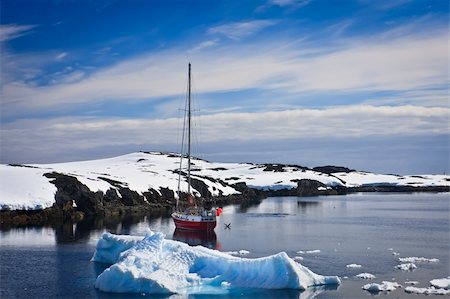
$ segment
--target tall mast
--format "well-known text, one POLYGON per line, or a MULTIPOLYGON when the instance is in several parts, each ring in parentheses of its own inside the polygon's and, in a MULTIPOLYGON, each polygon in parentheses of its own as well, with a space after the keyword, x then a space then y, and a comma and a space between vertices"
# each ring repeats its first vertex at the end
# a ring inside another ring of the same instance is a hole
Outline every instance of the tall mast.
POLYGON ((191 168, 191 63, 189 63, 188 66, 188 195, 192 194, 191 193, 191 178, 190 174, 191 168))

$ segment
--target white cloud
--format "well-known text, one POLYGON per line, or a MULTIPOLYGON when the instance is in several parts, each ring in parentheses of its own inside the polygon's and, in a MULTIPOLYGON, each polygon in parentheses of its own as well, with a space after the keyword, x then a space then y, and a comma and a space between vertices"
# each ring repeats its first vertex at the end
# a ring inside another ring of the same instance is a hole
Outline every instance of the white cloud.
POLYGON ((238 40, 254 34, 264 29, 265 28, 276 24, 276 21, 270 20, 253 20, 255 21, 239 22, 229 23, 210 28, 208 31, 208 34, 213 35, 223 35, 231 39, 238 40))
POLYGON ((33 28, 37 26, 33 25, 23 25, 11 24, 7 24, 5 25, 0 25, 0 42, 4 42, 17 38, 26 34, 33 28))
POLYGON ((57 60, 61 60, 67 56, 68 54, 65 52, 63 52, 59 54, 54 58, 57 60))
MULTIPOLYGON (((348 106, 324 109, 301 109, 270 112, 240 113, 220 113, 200 116, 201 134, 199 138, 203 143, 224 142, 251 142, 263 141, 268 143, 286 140, 341 138, 345 139, 363 137, 386 136, 428 136, 448 134, 448 127, 444 125, 448 120, 450 108, 431 108, 411 106, 390 107, 360 106, 348 106)), ((2 150, 9 151, 22 151, 28 149, 41 153, 85 150, 98 147, 122 147, 132 145, 143 145, 160 146, 173 149, 180 135, 180 120, 175 118, 163 119, 72 117, 63 118, 28 120, 20 120, 1 126, 2 150)))
MULTIPOLYGON (((40 86, 19 80, 10 80, 3 84, 1 107, 4 115, 11 116, 38 111, 57 109, 67 105, 79 105, 102 101, 145 101, 183 94, 185 90, 187 61, 192 61, 197 93, 208 93, 247 90, 249 89, 270 90, 277 99, 289 97, 292 103, 299 95, 310 92, 328 94, 331 100, 334 92, 397 92, 398 104, 429 105, 431 100, 439 106, 449 106, 441 86, 449 85, 448 66, 448 33, 446 29, 432 31, 426 36, 422 33, 400 36, 385 35, 349 40, 334 49, 327 46, 326 51, 322 48, 312 47, 304 43, 293 44, 282 40, 273 40, 267 43, 227 46, 216 46, 186 54, 183 49, 172 49, 131 58, 115 65, 94 71, 89 75, 73 70, 68 78, 56 81, 51 85, 40 86), (421 91, 422 97, 408 97, 414 91, 421 91)), ((3 78, 16 68, 12 65, 4 70, 3 78)), ((390 104, 396 104, 393 98, 390 104)), ((375 99, 369 103, 376 104, 375 99)))
POLYGON ((299 8, 307 5, 312 1, 310 0, 269 0, 267 4, 270 5, 274 5, 282 7, 286 7, 293 6, 299 8))

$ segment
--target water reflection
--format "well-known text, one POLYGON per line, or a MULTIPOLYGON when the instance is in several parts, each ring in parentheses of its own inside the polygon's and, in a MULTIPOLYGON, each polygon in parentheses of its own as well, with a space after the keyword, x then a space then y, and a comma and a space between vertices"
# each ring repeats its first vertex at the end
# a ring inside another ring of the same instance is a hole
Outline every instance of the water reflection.
POLYGON ((45 226, 37 227, 19 227, 15 228, 7 227, 0 228, 1 245, 12 245, 23 244, 25 239, 27 246, 49 245, 73 243, 88 243, 94 236, 99 234, 105 230, 115 234, 132 234, 141 224, 140 232, 143 236, 151 224, 163 219, 168 219, 166 213, 162 213, 149 215, 132 215, 100 218, 98 217, 87 218, 78 222, 56 221, 52 221, 45 226))
POLYGON ((190 246, 194 246, 201 245, 211 249, 215 249, 219 250, 221 248, 221 244, 217 241, 217 237, 215 231, 191 231, 187 230, 175 229, 173 236, 173 240, 174 240, 189 244, 190 246))
POLYGON ((320 208, 320 207, 322 203, 319 201, 309 201, 297 200, 297 211, 301 213, 306 213, 307 210, 320 208))

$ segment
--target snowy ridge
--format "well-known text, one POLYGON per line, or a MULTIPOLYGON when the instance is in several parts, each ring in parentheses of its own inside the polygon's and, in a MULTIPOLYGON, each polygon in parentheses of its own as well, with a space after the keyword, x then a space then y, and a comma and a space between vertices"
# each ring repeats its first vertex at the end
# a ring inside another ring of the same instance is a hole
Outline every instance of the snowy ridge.
MULTIPOLYGON (((53 206, 56 188, 44 174, 54 172, 73 176, 94 192, 99 191, 106 192, 109 188, 118 190, 111 181, 117 182, 121 185, 142 194, 152 189, 159 193, 162 187, 176 192, 178 183, 179 157, 173 154, 166 154, 154 152, 148 153, 139 152, 112 158, 78 162, 47 164, 23 165, 0 165, 0 210, 38 210, 53 206)), ((197 159, 193 159, 193 166, 192 177, 204 183, 212 196, 240 194, 232 185, 238 183, 245 183, 250 187, 262 190, 275 190, 296 188, 299 180, 306 179, 318 181, 327 187, 320 186, 317 190, 321 191, 335 187, 351 187, 373 185, 418 186, 450 186, 450 176, 438 175, 408 176, 382 175, 364 172, 345 172, 329 174, 316 171, 297 166, 290 166, 274 164, 262 165, 243 163, 215 163, 197 159)), ((181 181, 181 191, 187 191, 187 185, 186 180, 181 181)), ((199 194, 198 189, 193 192, 199 194)))
POLYGON ((231 288, 238 287, 273 289, 282 289, 286 288, 304 290, 311 286, 340 284, 340 279, 336 276, 322 276, 295 262, 283 252, 263 258, 251 259, 236 257, 200 246, 191 247, 181 242, 163 239, 165 234, 150 232, 127 251, 126 247, 130 244, 130 239, 122 240, 123 236, 114 236, 106 232, 99 241, 97 245, 93 260, 113 264, 96 278, 95 287, 105 292, 128 293, 191 294, 205 291, 215 293, 231 288), (124 251, 117 256, 118 251, 124 251))

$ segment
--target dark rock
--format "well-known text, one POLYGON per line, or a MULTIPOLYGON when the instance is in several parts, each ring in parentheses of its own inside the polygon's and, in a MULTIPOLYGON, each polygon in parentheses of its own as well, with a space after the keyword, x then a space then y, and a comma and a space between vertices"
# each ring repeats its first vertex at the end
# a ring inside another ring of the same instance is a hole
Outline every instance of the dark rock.
POLYGON ((191 186, 199 192, 200 192, 202 198, 211 198, 212 196, 211 192, 208 190, 208 186, 202 181, 198 179, 194 178, 191 177, 191 186))
POLYGON ((171 189, 162 187, 159 189, 162 196, 162 198, 167 199, 173 199, 175 197, 174 193, 171 189))
POLYGON ((128 188, 120 188, 119 191, 121 195, 120 201, 125 205, 127 206, 131 206, 143 204, 145 203, 144 199, 145 198, 135 191, 128 188))
POLYGON ((344 167, 338 166, 333 166, 327 165, 329 166, 321 166, 312 168, 313 171, 321 172, 324 173, 329 174, 341 172, 347 173, 354 172, 355 170, 344 167))
POLYGON ((95 215, 100 214, 103 210, 102 206, 103 192, 93 192, 86 186, 80 182, 74 177, 67 175, 53 172, 44 174, 48 178, 54 178, 51 182, 57 187, 57 191, 55 197, 56 204, 61 208, 65 207, 66 202, 70 202, 75 201, 78 210, 81 211, 87 215, 95 215))

